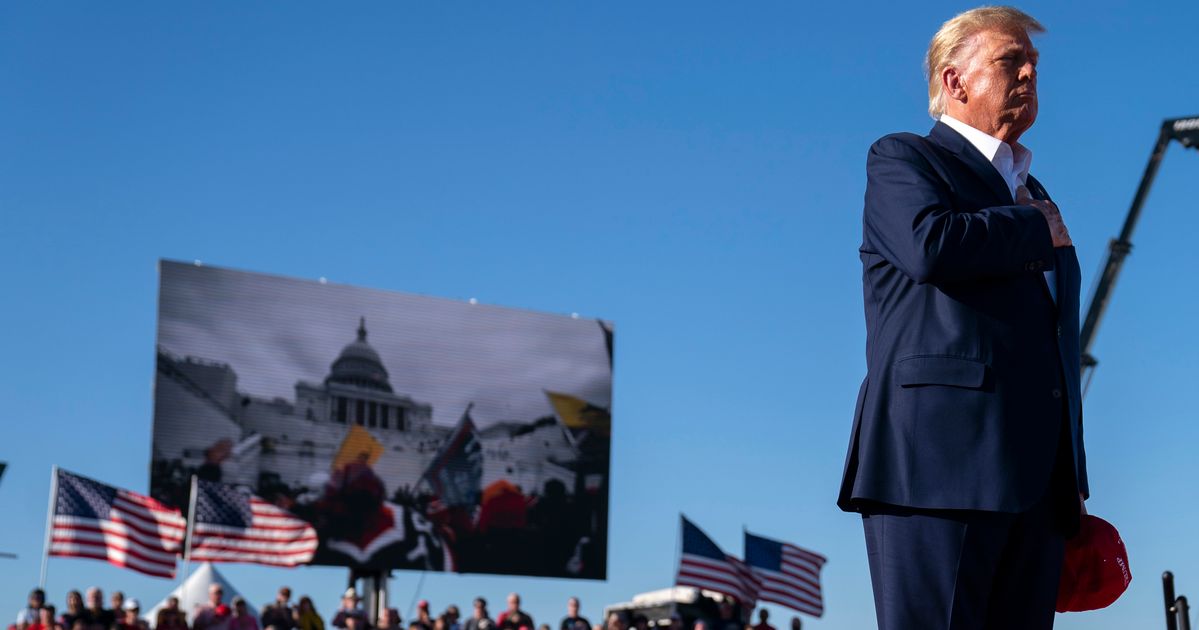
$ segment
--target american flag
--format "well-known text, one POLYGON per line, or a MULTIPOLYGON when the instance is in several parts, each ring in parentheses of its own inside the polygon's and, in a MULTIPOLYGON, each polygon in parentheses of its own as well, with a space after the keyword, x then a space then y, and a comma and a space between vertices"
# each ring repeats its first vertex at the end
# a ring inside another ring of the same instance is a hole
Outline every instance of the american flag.
POLYGON ((779 604, 797 611, 820 617, 824 611, 819 572, 828 559, 821 555, 790 544, 755 535, 745 532, 745 561, 750 566, 761 582, 760 598, 764 601, 779 604))
POLYGON ((738 599, 743 605, 752 607, 758 596, 759 582, 751 569, 742 561, 725 553, 701 530, 685 517, 681 517, 682 523, 682 551, 676 585, 689 586, 722 593, 738 599))
POLYGON ((216 562, 242 562, 281 566, 294 566, 309 562, 318 546, 317 533, 311 525, 292 514, 232 485, 198 480, 195 483, 195 509, 189 560, 216 562))
POLYGON ((58 469, 56 475, 50 547, 47 554, 51 556, 88 558, 105 560, 114 565, 159 577, 171 578, 175 576, 176 558, 184 540, 186 522, 179 510, 170 508, 152 498, 110 486, 58 469))

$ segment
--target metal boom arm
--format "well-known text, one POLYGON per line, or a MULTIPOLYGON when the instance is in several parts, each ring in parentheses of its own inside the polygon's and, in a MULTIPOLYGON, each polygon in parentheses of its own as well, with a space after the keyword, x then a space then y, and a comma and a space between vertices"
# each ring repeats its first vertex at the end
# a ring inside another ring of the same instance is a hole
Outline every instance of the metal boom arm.
POLYGON ((1131 237, 1170 140, 1178 140, 1184 147, 1199 148, 1199 116, 1186 118, 1168 119, 1163 122, 1146 167, 1119 236, 1109 242, 1107 259, 1096 284, 1080 331, 1081 366, 1083 374, 1084 394, 1089 385, 1093 371, 1098 362, 1089 352, 1125 259, 1132 249, 1131 237))

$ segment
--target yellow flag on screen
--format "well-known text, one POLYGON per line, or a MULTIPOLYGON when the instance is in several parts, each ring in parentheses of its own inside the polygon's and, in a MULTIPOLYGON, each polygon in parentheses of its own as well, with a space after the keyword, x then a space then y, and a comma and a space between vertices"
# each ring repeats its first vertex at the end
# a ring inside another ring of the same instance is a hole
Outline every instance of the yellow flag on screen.
POLYGON ((610 431, 610 415, 607 410, 570 395, 555 392, 545 391, 546 394, 559 418, 567 428, 579 430, 589 430, 608 435, 610 431))
POLYGON ((332 470, 337 471, 345 465, 355 461, 360 461, 364 456, 366 462, 372 466, 375 464, 384 451, 384 446, 365 429, 356 425, 351 427, 343 441, 333 461, 332 470))

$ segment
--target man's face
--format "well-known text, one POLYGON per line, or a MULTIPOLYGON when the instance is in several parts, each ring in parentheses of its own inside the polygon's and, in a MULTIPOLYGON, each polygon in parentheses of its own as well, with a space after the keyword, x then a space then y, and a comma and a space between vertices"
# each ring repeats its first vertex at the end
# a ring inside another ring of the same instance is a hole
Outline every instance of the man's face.
POLYGON ((290 600, 291 594, 290 589, 284 588, 278 592, 277 597, 278 602, 282 604, 286 604, 290 600))
POLYGON ((573 617, 578 616, 579 606, 578 600, 572 597, 568 601, 568 616, 573 617))
POLYGON ((223 596, 223 589, 218 585, 213 584, 209 590, 209 602, 215 607, 221 603, 223 596))
POLYGON ((515 612, 519 610, 520 602, 520 597, 514 594, 509 596, 507 601, 508 605, 508 610, 511 612, 515 612))
POLYGON ((103 599, 102 591, 99 589, 89 589, 87 593, 87 599, 88 607, 94 609, 100 609, 103 605, 102 601, 103 599))
POLYGON ((1008 130, 1003 140, 1013 142, 1034 124, 1038 111, 1037 84, 1037 65, 1039 54, 1024 30, 984 30, 973 36, 967 46, 965 60, 959 70, 966 97, 963 109, 969 120, 963 121, 994 135, 995 130, 1008 130))
POLYGON ((30 608, 41 609, 44 604, 44 594, 40 592, 34 591, 29 595, 28 603, 30 608))
POLYGON ((486 609, 484 605, 480 602, 475 602, 473 606, 473 612, 474 618, 478 619, 482 618, 486 616, 486 609))

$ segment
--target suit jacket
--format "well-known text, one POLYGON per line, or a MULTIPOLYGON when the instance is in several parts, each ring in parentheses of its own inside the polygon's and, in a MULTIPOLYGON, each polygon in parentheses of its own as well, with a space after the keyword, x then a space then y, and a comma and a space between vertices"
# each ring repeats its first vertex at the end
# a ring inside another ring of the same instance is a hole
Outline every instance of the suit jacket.
MULTIPOLYGON (((1078 490, 1089 495, 1081 419, 1079 335, 1080 272, 1073 247, 1054 248, 1047 223, 1036 207, 1016 205, 1005 182, 988 160, 960 134, 939 121, 927 137, 903 133, 882 137, 869 150, 861 249, 867 341, 867 374, 861 386, 838 504, 844 511, 858 510, 870 502, 919 508, 1019 512, 1028 509, 1047 492, 1060 439, 1066 421, 1078 490), (1056 304, 1050 295, 1044 271, 1056 271, 1056 304)), ((1034 197, 1049 199, 1043 187, 1030 175, 1027 184, 1034 197)))

